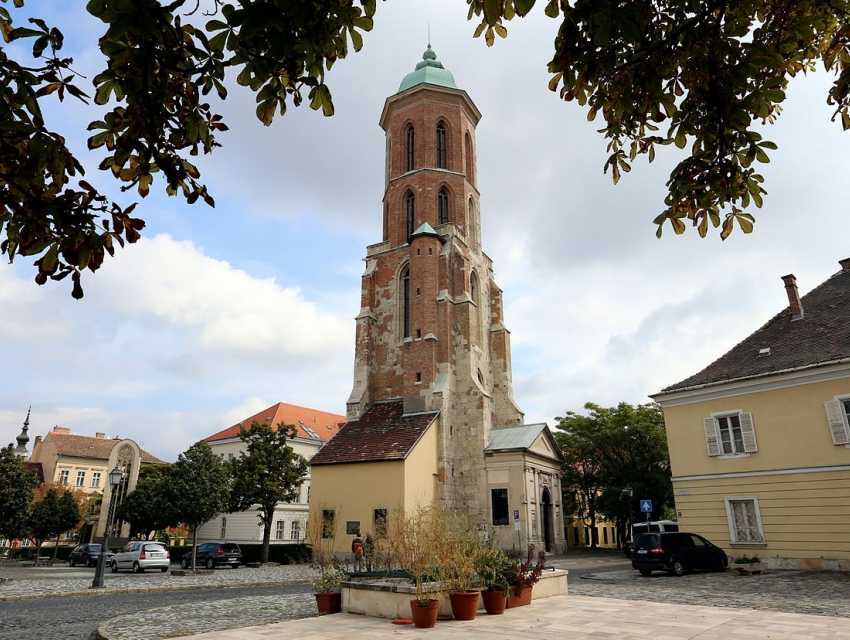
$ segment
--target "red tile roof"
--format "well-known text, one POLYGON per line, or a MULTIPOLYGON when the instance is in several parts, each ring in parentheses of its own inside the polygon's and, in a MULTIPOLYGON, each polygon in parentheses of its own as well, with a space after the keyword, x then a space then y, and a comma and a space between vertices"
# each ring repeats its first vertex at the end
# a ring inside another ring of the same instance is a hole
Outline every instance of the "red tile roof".
POLYGON ((234 425, 205 438, 204 442, 212 442, 239 437, 240 427, 249 428, 253 422, 269 425, 275 430, 280 423, 297 426, 297 437, 316 440, 326 442, 335 436, 345 422, 345 416, 281 402, 273 405, 254 415, 249 417, 234 425))
MULTIPOLYGON (((55 447, 57 453, 63 456, 89 458, 107 460, 118 439, 92 437, 51 431, 45 436, 45 441, 51 441, 55 447)), ((142 463, 164 464, 164 462, 140 448, 142 463)))
POLYGON ((404 415, 403 401, 399 399, 385 402, 376 402, 357 420, 346 423, 335 437, 318 452, 310 461, 311 465, 400 460, 405 459, 423 434, 439 415, 438 411, 424 412, 404 415))

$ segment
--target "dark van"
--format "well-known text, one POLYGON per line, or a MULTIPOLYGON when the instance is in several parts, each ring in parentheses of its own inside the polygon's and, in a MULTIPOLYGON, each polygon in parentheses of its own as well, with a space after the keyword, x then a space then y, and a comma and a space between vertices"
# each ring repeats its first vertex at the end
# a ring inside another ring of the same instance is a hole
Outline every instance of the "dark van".
POLYGON ((689 571, 707 570, 712 571, 724 571, 728 565, 728 557, 724 551, 700 535, 680 532, 641 533, 635 540, 631 566, 645 576, 649 576, 654 571, 664 571, 680 576, 689 571))

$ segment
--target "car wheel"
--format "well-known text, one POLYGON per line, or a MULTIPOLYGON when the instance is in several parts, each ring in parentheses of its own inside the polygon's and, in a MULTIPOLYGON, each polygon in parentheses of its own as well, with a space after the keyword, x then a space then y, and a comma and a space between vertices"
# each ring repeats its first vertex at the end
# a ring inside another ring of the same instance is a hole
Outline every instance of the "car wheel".
POLYGON ((161 572, 164 573, 168 571, 168 568, 166 567, 161 567, 161 572))
POLYGON ((214 560, 212 558, 208 558, 205 565, 207 569, 211 570, 215 568, 214 560))
POLYGON ((111 564, 111 572, 113 573, 117 573, 118 571, 118 567, 117 562, 113 561, 111 564))
POLYGON ((682 562, 678 560, 673 560, 671 567, 671 571, 675 576, 682 577, 685 573, 685 568, 682 562))
POLYGON ((647 577, 651 576, 652 572, 652 570, 648 569, 640 569, 640 574, 645 577, 647 577))
POLYGON ((141 567, 138 562, 134 562, 133 567, 133 572, 136 573, 141 573, 144 571, 141 567))

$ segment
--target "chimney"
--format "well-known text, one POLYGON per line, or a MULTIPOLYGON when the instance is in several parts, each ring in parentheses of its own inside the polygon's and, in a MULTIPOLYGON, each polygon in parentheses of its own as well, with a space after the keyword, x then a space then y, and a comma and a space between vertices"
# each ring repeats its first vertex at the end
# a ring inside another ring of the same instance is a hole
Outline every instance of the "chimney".
POLYGON ((56 425, 57 426, 54 426, 52 431, 55 433, 64 434, 70 434, 71 432, 70 428, 56 425))
POLYGON ((40 444, 42 440, 42 436, 41 435, 37 435, 35 438, 34 443, 34 448, 40 444))
POLYGON ((850 272, 850 257, 838 261, 841 267, 842 267, 842 271, 845 272, 850 272))
POLYGON ((785 287, 789 302, 789 306, 792 316, 792 321, 801 320, 804 316, 804 311, 796 282, 796 278, 793 274, 789 274, 782 277, 785 287))
POLYGON ((104 439, 106 438, 106 434, 102 432, 96 432, 95 437, 99 439, 104 439))

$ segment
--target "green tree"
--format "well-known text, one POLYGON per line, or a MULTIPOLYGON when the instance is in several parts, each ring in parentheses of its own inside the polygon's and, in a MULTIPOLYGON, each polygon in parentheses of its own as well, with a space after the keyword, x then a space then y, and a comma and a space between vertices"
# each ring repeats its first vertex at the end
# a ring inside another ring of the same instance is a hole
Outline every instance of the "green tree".
POLYGON ((76 527, 80 520, 81 516, 77 501, 73 493, 60 487, 48 487, 40 497, 36 498, 31 507, 27 520, 27 529, 28 535, 36 545, 36 565, 38 561, 41 547, 44 542, 55 537, 58 545, 58 536, 62 533, 76 527))
POLYGON ((644 497, 653 500, 654 510, 650 517, 657 517, 667 512, 674 502, 663 414, 657 404, 634 405, 621 403, 614 407, 604 407, 588 402, 584 407, 586 414, 568 412, 564 418, 558 418, 558 431, 555 435, 565 459, 562 485, 565 492, 575 493, 579 516, 587 519, 592 533, 591 546, 595 547, 597 543, 595 531, 597 517, 601 515, 615 523, 621 540, 625 539, 626 528, 639 514, 639 500, 644 497))
POLYGON ((12 446, 0 449, 0 538, 11 540, 25 537, 27 517, 37 480, 35 474, 28 470, 22 460, 15 455, 12 446))
POLYGON ((243 511, 256 507, 259 522, 263 528, 262 563, 268 562, 271 530, 276 506, 281 502, 292 502, 296 500, 308 470, 307 461, 287 444, 287 438, 296 436, 296 427, 279 424, 276 430, 267 425, 254 422, 249 429, 240 428, 240 438, 246 449, 230 462, 233 479, 231 501, 232 511, 243 511))
POLYGON ((561 450, 563 459, 562 474, 562 489, 566 498, 564 504, 573 504, 579 517, 585 519, 589 524, 591 536, 591 548, 596 548, 597 542, 596 524, 598 511, 597 502, 604 487, 602 458, 605 441, 604 425, 588 416, 567 412, 564 417, 558 417, 557 431, 553 434, 561 450))
POLYGON ((225 510, 230 494, 231 478, 227 464, 214 454, 207 443, 199 442, 181 454, 171 468, 168 477, 173 497, 173 507, 179 515, 179 519, 191 529, 193 542, 192 567, 195 570, 197 543, 197 528, 225 510))
MULTIPOLYGON (((747 234, 753 229, 752 206, 761 207, 766 192, 756 163, 766 163, 776 146, 754 128, 778 119, 791 79, 820 65, 836 77, 825 98, 845 130, 850 124, 850 0, 753 0, 749 2, 678 0, 603 2, 595 0, 467 0, 469 20, 481 20, 473 33, 489 46, 508 33, 506 23, 539 7, 556 22, 549 88, 586 109, 589 121, 601 115, 609 155, 604 166, 616 183, 640 154, 653 162, 658 146, 675 145, 685 156, 671 172, 663 208, 654 220, 659 236, 665 222, 679 235, 691 224, 702 237, 714 226, 724 240, 737 226, 747 234)), ((101 154, 99 168, 110 173, 128 190, 147 196, 156 179, 168 194, 215 204, 190 156, 214 151, 226 126, 209 102, 213 91, 220 101, 226 99, 225 72, 232 69, 238 84, 256 94, 256 116, 264 124, 305 102, 328 117, 335 112, 326 76, 336 61, 363 47, 363 34, 372 28, 378 0, 270 0, 210 1, 208 12, 199 11, 199 0, 89 0, 85 9, 105 25, 98 45, 105 61, 90 90, 102 116, 89 124, 89 148, 101 154)), ((71 58, 62 57, 63 32, 27 11, 22 0, 0 0, 0 29, 6 42, 31 42, 32 61, 15 50, 0 49, 0 120, 10 124, 0 131, 0 250, 11 260, 18 255, 34 257, 38 284, 72 275, 74 298, 82 297, 81 271, 98 269, 117 245, 136 241, 145 221, 131 215, 135 206, 112 202, 81 176, 83 168, 62 137, 47 126, 39 106, 48 99, 92 99, 80 88, 71 58)))
POLYGON ((130 537, 141 536, 148 539, 151 534, 179 524, 181 520, 179 512, 174 508, 175 496, 170 480, 169 467, 147 465, 140 470, 140 475, 135 489, 127 495, 118 510, 118 517, 130 524, 130 537))

